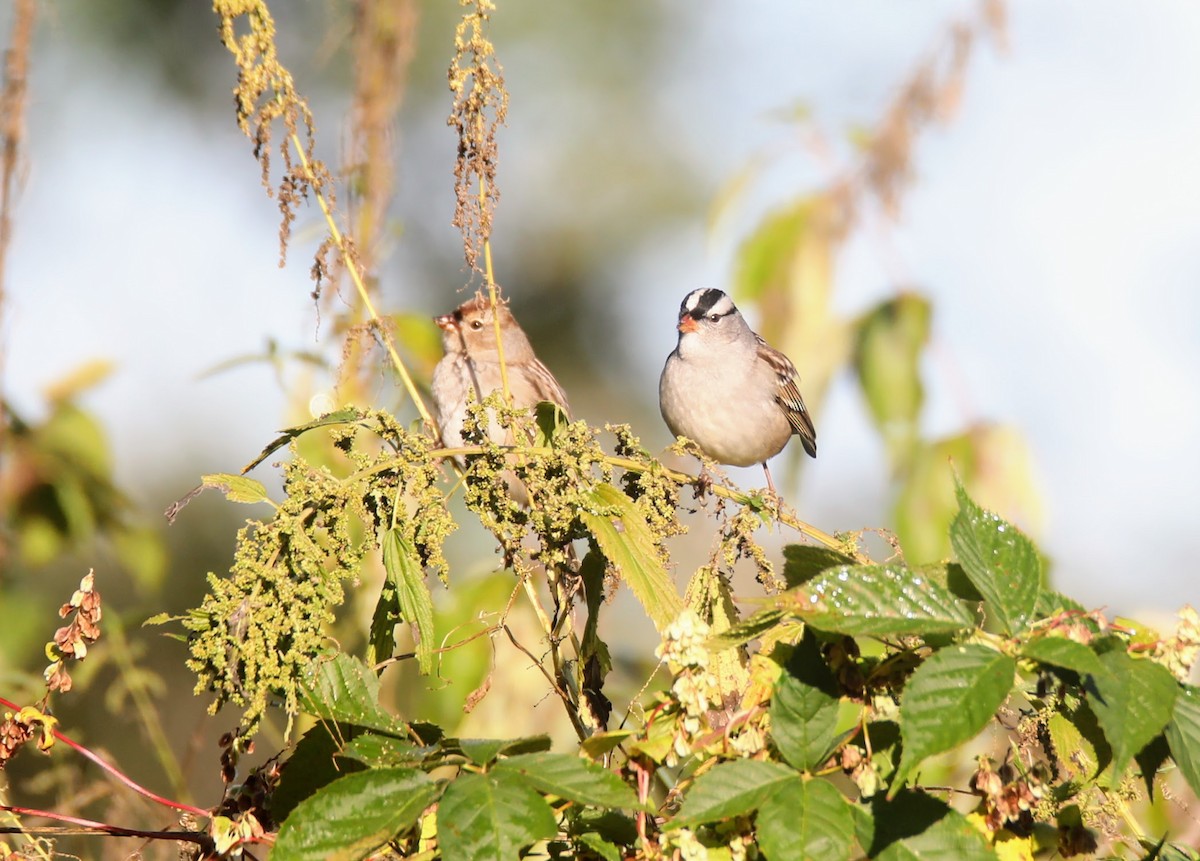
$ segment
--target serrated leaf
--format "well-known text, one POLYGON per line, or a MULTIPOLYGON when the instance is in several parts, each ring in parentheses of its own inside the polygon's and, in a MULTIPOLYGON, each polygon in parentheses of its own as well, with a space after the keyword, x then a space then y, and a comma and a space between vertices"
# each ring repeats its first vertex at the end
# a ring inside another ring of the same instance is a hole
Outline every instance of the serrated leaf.
POLYGON ((872 861, 996 861, 997 857, 978 830, 963 816, 938 799, 920 792, 906 790, 890 800, 877 795, 872 799, 870 815, 856 816, 856 829, 858 842, 872 861))
POLYGON ((1079 790, 1091 784, 1111 762, 1111 749, 1106 741, 1093 713, 1082 701, 1076 709, 1056 712, 1050 715, 1047 725, 1058 771, 1064 778, 1063 790, 1064 797, 1069 797, 1079 790))
POLYGON ((352 407, 348 407, 328 413, 308 423, 281 431, 281 435, 267 445, 257 457, 240 471, 244 474, 253 469, 264 461, 280 448, 307 431, 322 427, 351 423, 364 418, 363 413, 352 407))
POLYGON ((383 541, 383 563, 388 581, 394 588, 402 619, 413 627, 416 656, 420 673, 427 676, 433 669, 434 624, 432 598, 424 579, 424 572, 417 554, 398 528, 392 528, 385 533, 383 541))
POLYGON ((791 781, 778 786, 760 808, 756 818, 757 836, 762 850, 770 861, 844 861, 850 857, 854 822, 850 806, 834 786, 829 781, 816 779, 808 781, 791 781))
POLYGON ((517 858, 520 851, 534 842, 552 837, 557 831, 555 816, 543 797, 527 786, 515 775, 490 773, 461 775, 449 784, 438 807, 437 826, 439 844, 445 861, 478 861, 517 858))
POLYGON ((590 832, 577 835, 576 839, 601 857, 605 861, 621 861, 621 851, 615 844, 603 839, 600 835, 590 832))
POLYGON ((546 752, 511 757, 498 761, 492 772, 509 772, 520 775, 525 783, 544 793, 595 807, 632 809, 640 806, 635 791, 616 774, 603 767, 572 754, 546 752))
POLYGON ((1099 657, 1107 672, 1093 676, 1094 695, 1089 697, 1089 703, 1112 750, 1113 761, 1112 786, 1118 784, 1129 761, 1147 744, 1164 729, 1172 718, 1179 686, 1170 672, 1160 665, 1147 660, 1134 659, 1122 650, 1113 650, 1099 657))
POLYGON ((903 750, 893 787, 893 793, 924 759, 953 748, 971 739, 982 730, 1008 696, 1013 686, 1017 666, 1013 659, 981 644, 968 644, 944 648, 935 653, 918 667, 908 681, 901 699, 900 720, 903 750))
POLYGON ((613 730, 593 734, 583 741, 580 746, 581 750, 590 758, 597 759, 612 751, 622 743, 635 734, 633 730, 613 730))
POLYGON ((478 765, 483 766, 492 762, 497 756, 506 743, 506 739, 455 739, 456 744, 471 761, 478 765))
POLYGON ((644 608, 660 633, 683 611, 683 602, 656 548, 651 530, 634 502, 619 489, 609 484, 601 483, 590 494, 596 510, 581 510, 580 517, 601 551, 644 608))
POLYGON ((995 619, 1005 634, 1014 635, 1027 631, 1034 614, 1042 588, 1041 560, 1032 542, 1010 523, 974 503, 959 482, 956 489, 959 511, 950 527, 951 544, 967 576, 985 599, 985 612, 995 619))
POLYGON ((362 770, 363 766, 355 762, 340 762, 336 759, 345 744, 363 730, 346 724, 320 723, 308 730, 299 740, 283 767, 279 784, 269 798, 269 810, 276 822, 283 821, 300 802, 314 794, 317 790, 340 777, 362 770))
POLYGON ((778 600, 778 604, 820 630, 851 635, 883 636, 909 634, 953 633, 973 627, 974 620, 970 612, 946 589, 918 573, 897 565, 844 565, 825 571, 802 586, 784 593, 778 600))
POLYGON ((202 485, 206 488, 220 490, 229 501, 245 503, 270 502, 265 486, 256 480, 241 475, 227 474, 209 474, 202 476, 202 485))
POLYGON ((820 573, 830 568, 847 565, 855 565, 855 560, 851 556, 828 548, 812 545, 787 545, 783 548, 784 560, 783 577, 789 588, 804 584, 820 573))
POLYGON ((784 783, 801 779, 797 772, 780 763, 754 760, 736 760, 719 764, 698 778, 686 795, 679 813, 666 827, 674 828, 715 821, 749 813, 759 808, 767 798, 784 783))
POLYGON ((1032 660, 1073 671, 1081 675, 1096 674, 1105 672, 1104 666, 1095 652, 1086 645, 1061 637, 1041 637, 1022 644, 1021 655, 1032 660))
POLYGON ((368 733, 358 736, 346 743, 338 757, 355 760, 369 766, 378 768, 419 765, 432 755, 436 754, 437 750, 435 746, 417 746, 394 737, 372 733, 368 733))
POLYGON ((415 825, 423 810, 436 799, 440 788, 423 772, 411 769, 375 769, 345 776, 323 787, 296 807, 281 827, 270 856, 277 861, 359 861, 403 831, 415 825))
POLYGON ((300 703, 307 712, 320 719, 346 723, 380 731, 402 735, 407 731, 406 724, 379 707, 379 679, 370 667, 340 651, 333 658, 317 661, 312 678, 304 685, 300 703))
POLYGON ((739 621, 718 634, 711 635, 705 643, 705 647, 711 651, 719 651, 743 645, 757 639, 776 626, 785 615, 781 609, 767 609, 758 612, 746 619, 739 621))
POLYGON ((822 764, 829 755, 836 736, 840 697, 836 681, 820 653, 820 648, 810 630, 806 630, 803 638, 794 651, 777 683, 770 707, 771 737, 786 761, 797 769, 811 770, 822 764))
POLYGON ((1140 846, 1144 849, 1149 850, 1147 855, 1143 856, 1139 861, 1195 861, 1200 857, 1195 850, 1182 844, 1167 842, 1167 836, 1165 835, 1157 842, 1143 838, 1138 841, 1140 846))
POLYGON ((1173 715, 1166 729, 1166 735, 1171 755, 1192 791, 1200 796, 1200 689, 1190 686, 1184 686, 1180 691, 1175 703, 1173 715))

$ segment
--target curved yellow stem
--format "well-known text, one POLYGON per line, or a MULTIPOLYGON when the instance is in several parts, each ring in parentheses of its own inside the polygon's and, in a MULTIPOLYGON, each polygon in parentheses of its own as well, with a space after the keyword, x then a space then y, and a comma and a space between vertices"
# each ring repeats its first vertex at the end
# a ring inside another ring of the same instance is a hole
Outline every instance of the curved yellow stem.
POLYGON ((398 352, 389 331, 382 325, 382 321, 371 300, 360 273, 350 254, 344 237, 337 224, 327 200, 316 184, 316 179, 297 133, 292 132, 291 140, 303 169, 312 186, 312 191, 324 216, 331 236, 341 256, 352 281, 381 339, 393 365, 399 375, 406 390, 428 428, 435 426, 433 420, 414 382, 398 352))

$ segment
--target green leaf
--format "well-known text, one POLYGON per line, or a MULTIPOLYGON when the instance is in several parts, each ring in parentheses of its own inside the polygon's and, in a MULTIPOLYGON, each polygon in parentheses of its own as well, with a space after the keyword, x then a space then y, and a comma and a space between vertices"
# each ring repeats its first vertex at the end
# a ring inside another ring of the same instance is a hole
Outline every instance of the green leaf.
POLYGON ((340 652, 331 658, 317 661, 312 679, 303 687, 301 700, 303 708, 314 716, 324 720, 338 721, 403 736, 407 730, 406 724, 379 707, 379 680, 372 669, 360 661, 340 652))
POLYGON ((1092 784, 1112 760, 1112 752, 1097 722, 1094 713, 1082 701, 1077 708, 1052 713, 1047 722, 1047 728, 1053 749, 1057 770, 1063 781, 1061 792, 1065 798, 1092 784))
POLYGON ((508 772, 519 775, 525 783, 544 793, 595 807, 632 809, 640 807, 635 791, 616 774, 601 766, 572 754, 546 752, 516 756, 498 761, 491 772, 508 772))
POLYGON ((314 794, 318 789, 345 775, 362 770, 362 766, 355 762, 340 762, 336 761, 344 744, 363 730, 346 724, 320 723, 313 727, 301 737, 283 767, 279 784, 269 798, 269 810, 276 822, 284 821, 299 803, 314 794))
POLYGON ((754 760, 736 760, 716 765, 712 770, 698 777, 686 795, 678 815, 664 827, 673 828, 715 821, 749 813, 757 809, 785 782, 800 780, 797 772, 779 763, 754 760))
POLYGON ((803 250, 806 238, 815 232, 811 228, 817 200, 806 199, 785 209, 769 214, 738 250, 736 269, 734 277, 735 293, 739 299, 758 300, 767 291, 787 281, 795 264, 795 259, 803 250))
POLYGON ((581 510, 580 517, 601 551, 644 608, 660 633, 680 614, 684 605, 656 547, 651 530, 634 502, 619 489, 609 484, 601 483, 590 494, 596 510, 581 510))
POLYGON ((267 445, 257 457, 241 470, 242 474, 249 472, 269 457, 276 451, 297 437, 310 430, 328 426, 353 423, 364 418, 364 414, 354 407, 347 407, 342 409, 329 413, 305 424, 281 431, 281 435, 267 445))
POLYGON ((281 827, 271 855, 277 861, 359 861, 400 833, 416 824, 423 810, 436 799, 440 788, 423 772, 410 769, 376 769, 345 776, 324 787, 298 805, 281 827))
POLYGON ((872 801, 870 815, 856 816, 858 842, 872 861, 996 861, 997 857, 978 830, 963 816, 938 799, 920 792, 905 790, 890 801, 877 794, 872 801))
POLYGON ((517 858, 520 851, 534 842, 552 837, 557 831, 555 816, 546 801, 513 774, 464 774, 449 784, 438 807, 437 816, 438 839, 445 861, 480 861, 517 858))
POLYGON ((787 762, 799 770, 811 770, 822 764, 829 755, 837 734, 840 695, 836 681, 821 655, 820 648, 810 630, 806 630, 804 636, 794 651, 776 686, 770 707, 771 737, 787 762))
POLYGON ((220 490, 229 501, 245 503, 270 502, 269 497, 264 485, 256 480, 241 475, 227 474, 210 474, 202 476, 202 485, 207 488, 220 490))
POLYGON ((1094 651, 1081 643, 1061 637, 1041 637, 1022 644, 1021 656, 1042 663, 1073 671, 1081 675, 1095 675, 1107 671, 1094 651))
POLYGON ((908 634, 954 633, 974 626, 973 616, 951 593, 923 575, 898 565, 843 565, 823 572, 802 586, 780 595, 779 604, 820 630, 851 635, 882 636, 908 634))
POLYGON ((769 861, 846 861, 850 856, 854 823, 850 806, 834 786, 826 780, 815 779, 808 781, 794 780, 778 786, 760 808, 756 820, 757 834, 760 846, 769 861))
POLYGON ((388 582, 394 588, 402 619, 410 623, 413 629, 416 655, 420 672, 427 676, 433 669, 434 624, 432 598, 424 579, 424 572, 417 554, 398 528, 392 528, 385 533, 383 541, 383 562, 388 582))
POLYGON ((746 619, 739 621, 718 634, 711 635, 705 643, 706 648, 713 652, 740 646, 759 638, 765 633, 775 628, 785 616, 784 611, 777 609, 767 609, 758 612, 746 619))
POLYGON ((1172 718, 1179 686, 1170 672, 1160 665, 1147 660, 1134 659, 1122 650, 1113 650, 1099 657, 1107 672, 1094 676, 1095 695, 1088 699, 1112 751, 1113 760, 1112 785, 1118 784, 1129 761, 1164 729, 1172 718))
POLYGON ((1041 560, 1032 542, 1010 523, 976 505, 959 482, 956 491, 960 509, 950 527, 951 542, 965 573, 985 599, 985 612, 994 617, 1004 633, 1011 635, 1020 634, 1029 628, 1042 588, 1041 560))
POLYGON ((597 759, 612 751, 636 733, 632 730, 622 729, 595 733, 582 742, 580 746, 581 751, 593 759, 597 759))
POLYGON ((1017 666, 1013 659, 981 644, 968 644, 948 647, 935 653, 913 672, 902 695, 900 717, 903 751, 893 788, 893 793, 921 762, 928 757, 951 749, 971 739, 981 731, 1006 699, 1013 686, 1017 666))
POLYGON ((417 746, 391 736, 368 733, 358 736, 349 741, 340 752, 339 757, 352 759, 372 767, 378 768, 419 765, 438 751, 435 746, 417 746))
POLYGON ((916 425, 924 394, 918 365, 923 348, 928 341, 931 311, 929 301, 914 293, 904 293, 883 302, 859 320, 854 362, 861 386, 876 425, 886 440, 893 462, 907 463, 917 431, 916 425))
POLYGON ((804 584, 823 571, 835 567, 855 564, 855 560, 847 555, 828 548, 811 545, 786 545, 783 550, 785 560, 783 574, 786 583, 789 588, 804 584))
POLYGON ((1140 846, 1144 849, 1149 850, 1148 854, 1142 857, 1139 861, 1196 861, 1200 856, 1195 850, 1182 844, 1168 843, 1166 834, 1157 842, 1143 838, 1138 841, 1140 846))
POLYGON ((621 851, 616 845, 605 840, 598 834, 591 832, 578 834, 576 839, 601 857, 605 861, 621 861, 621 851))
POLYGON ((1190 686, 1184 686, 1180 691, 1174 707, 1174 713, 1166 729, 1166 735, 1171 754, 1187 783, 1194 793, 1200 796, 1200 689, 1190 686))

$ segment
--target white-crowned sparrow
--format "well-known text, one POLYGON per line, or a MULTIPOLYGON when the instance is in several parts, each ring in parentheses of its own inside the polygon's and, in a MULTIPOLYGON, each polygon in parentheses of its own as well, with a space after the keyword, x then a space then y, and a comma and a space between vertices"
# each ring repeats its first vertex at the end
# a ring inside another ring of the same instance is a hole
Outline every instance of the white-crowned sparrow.
MULTIPOLYGON (((530 408, 543 401, 552 402, 570 414, 565 393, 552 374, 536 356, 528 339, 504 302, 497 303, 501 342, 497 343, 492 306, 487 297, 478 294, 452 312, 433 318, 442 332, 444 355, 435 368, 431 388, 437 412, 437 421, 443 444, 450 449, 464 445, 462 431, 471 391, 476 402, 502 389, 499 346, 502 346, 512 406, 530 408)), ((489 440, 511 446, 516 440, 493 419, 489 427, 489 440)), ((518 502, 527 504, 524 487, 515 487, 509 476, 510 488, 518 502)))
POLYGON ((762 463, 770 491, 775 491, 766 461, 783 449, 793 434, 799 435, 807 454, 816 457, 816 432, 797 385, 798 377, 794 363, 752 331, 728 295, 718 289, 697 289, 688 294, 681 304, 677 327, 679 335, 676 349, 668 356, 659 382, 660 411, 671 433, 693 440, 705 454, 721 464, 741 466, 762 463))

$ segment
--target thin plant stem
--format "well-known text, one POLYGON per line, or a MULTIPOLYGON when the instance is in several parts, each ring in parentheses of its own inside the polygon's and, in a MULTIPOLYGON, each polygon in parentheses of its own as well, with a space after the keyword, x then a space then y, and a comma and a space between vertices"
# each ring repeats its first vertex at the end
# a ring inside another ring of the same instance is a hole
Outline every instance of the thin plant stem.
MULTIPOLYGON (((490 236, 485 236, 483 241, 484 273, 493 315, 493 320, 501 378, 503 399, 506 404, 511 404, 511 395, 499 316, 497 312, 498 298, 491 253, 490 236)), ((479 195, 481 213, 486 205, 486 197, 487 187, 485 179, 481 176, 479 180, 479 195)))
MULTIPOLYGON (((0 805, 0 809, 18 816, 35 816, 78 826, 82 831, 64 831, 56 829, 48 833, 55 834, 96 834, 110 836, 147 838, 189 842, 204 845, 211 843, 211 837, 205 832, 176 830, 168 831, 160 831, 126 828, 84 818, 76 817, 45 810, 5 805, 0 805)), ((0 827, 0 833, 38 834, 38 829, 29 829, 22 826, 16 828, 0 827)))
POLYGON ((341 256, 357 292, 364 305, 405 388, 427 426, 433 428, 434 422, 406 366, 397 351, 390 333, 382 324, 382 320, 374 306, 357 266, 349 252, 345 239, 337 224, 327 200, 315 182, 316 177, 311 169, 298 133, 292 132, 291 140, 303 169, 313 186, 312 190, 325 219, 332 238, 341 256))
POLYGON ((140 680, 131 656, 123 625, 119 623, 108 627, 112 645, 114 658, 124 678, 140 720, 148 735, 157 759, 165 772, 175 795, 182 798, 189 795, 185 779, 170 745, 157 710, 152 702, 144 684, 140 680))
MULTIPOLYGON (((56 729, 51 729, 52 735, 58 740, 97 765, 120 783, 152 801, 167 807, 187 812, 202 818, 210 818, 211 812, 192 805, 164 798, 140 785, 91 750, 76 742, 56 729)), ((0 706, 19 712, 21 707, 0 696, 0 706)))

